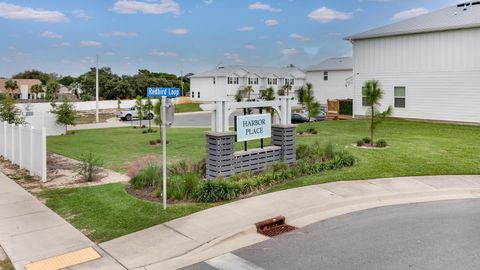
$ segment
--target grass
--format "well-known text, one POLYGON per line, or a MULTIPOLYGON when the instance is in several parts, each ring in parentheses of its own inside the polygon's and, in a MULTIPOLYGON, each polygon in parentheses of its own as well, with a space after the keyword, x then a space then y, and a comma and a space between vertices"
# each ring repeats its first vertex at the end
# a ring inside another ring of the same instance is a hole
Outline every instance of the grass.
POLYGON ((200 103, 188 103, 184 104, 179 104, 175 105, 175 112, 177 113, 194 112, 202 111, 202 109, 200 107, 200 103))
MULTIPOLYGON (((342 180, 365 179, 406 176, 431 175, 480 174, 480 146, 478 139, 480 127, 388 119, 379 127, 375 139, 385 139, 390 146, 385 149, 374 150, 357 148, 352 146, 356 141, 368 135, 368 121, 364 120, 319 122, 301 125, 298 129, 304 129, 311 126, 317 129, 318 135, 297 136, 297 144, 312 144, 316 142, 325 143, 331 142, 347 149, 359 160, 358 165, 346 169, 327 171, 320 174, 299 178, 271 188, 269 192, 309 185, 342 180)), ((166 212, 162 212, 160 204, 141 201, 131 197, 125 192, 122 183, 94 187, 46 191, 42 195, 47 198, 47 205, 65 217, 71 217, 72 224, 87 233, 90 238, 98 242, 104 241, 210 207, 208 204, 190 204, 173 206, 166 212)), ((108 167, 123 171, 128 163, 145 154, 160 153, 160 148, 147 145, 149 140, 160 137, 158 133, 143 135, 140 129, 124 128, 102 130, 83 130, 72 136, 48 137, 48 150, 75 158, 79 157, 83 152, 92 151, 104 160, 108 167)), ((171 142, 168 147, 168 154, 171 160, 189 159, 200 160, 205 156, 205 129, 168 129, 168 137, 171 142)), ((258 146, 258 142, 249 143, 249 147, 258 146)), ((240 151, 244 144, 238 143, 236 147, 240 151)))
POLYGON ((0 260, 0 270, 15 270, 15 269, 12 264, 10 260, 8 259, 4 260, 0 260))
POLYGON ((211 204, 183 204, 169 206, 165 212, 161 206, 163 204, 144 201, 135 198, 126 193, 124 185, 119 183, 90 187, 66 189, 50 190, 42 192, 40 196, 48 199, 47 206, 67 219, 77 228, 78 228, 92 240, 96 242, 103 242, 174 219, 205 209, 212 206, 211 204))

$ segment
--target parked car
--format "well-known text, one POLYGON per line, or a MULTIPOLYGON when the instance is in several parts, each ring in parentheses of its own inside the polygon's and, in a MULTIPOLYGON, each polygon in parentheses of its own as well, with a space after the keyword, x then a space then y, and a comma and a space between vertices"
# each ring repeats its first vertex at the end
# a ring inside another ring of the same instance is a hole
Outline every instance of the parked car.
POLYGON ((292 123, 294 124, 310 122, 310 120, 305 116, 301 114, 297 113, 292 113, 291 120, 292 123))
MULTIPOLYGON (((117 118, 119 118, 123 121, 130 121, 134 119, 138 119, 138 113, 136 109, 136 107, 131 107, 130 109, 126 110, 118 110, 116 114, 117 118)), ((150 111, 145 117, 144 115, 144 119, 152 120, 154 117, 154 113, 150 111)))
POLYGON ((326 113, 324 111, 320 111, 320 112, 317 116, 313 117, 312 116, 312 120, 316 122, 321 121, 327 120, 326 119, 326 113))

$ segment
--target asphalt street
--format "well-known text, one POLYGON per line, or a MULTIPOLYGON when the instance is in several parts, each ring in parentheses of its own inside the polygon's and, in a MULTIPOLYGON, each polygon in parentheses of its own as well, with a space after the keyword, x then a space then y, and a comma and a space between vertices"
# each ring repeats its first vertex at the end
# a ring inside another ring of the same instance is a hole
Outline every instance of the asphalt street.
MULTIPOLYGON (((203 113, 185 114, 176 114, 175 117, 173 127, 193 127, 200 128, 202 127, 207 128, 211 128, 211 112, 201 112, 203 113)), ((232 127, 234 124, 234 116, 243 114, 240 112, 233 112, 229 120, 232 127)), ((133 125, 139 125, 139 120, 135 120, 130 123, 133 125)), ((142 123, 144 125, 148 125, 148 120, 143 120, 142 123)))
POLYGON ((323 221, 261 243, 235 251, 186 268, 190 270, 204 270, 221 269, 225 270, 248 269, 300 269, 391 270, 404 269, 415 270, 426 269, 445 270, 480 269, 480 200, 470 199, 423 203, 376 208, 345 215, 323 221))

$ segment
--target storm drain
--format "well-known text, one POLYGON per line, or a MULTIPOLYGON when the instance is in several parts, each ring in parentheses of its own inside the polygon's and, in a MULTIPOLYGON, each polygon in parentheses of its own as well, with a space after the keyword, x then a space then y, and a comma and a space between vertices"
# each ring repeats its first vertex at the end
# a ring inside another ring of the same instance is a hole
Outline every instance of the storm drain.
POLYGON ((278 235, 286 233, 294 230, 297 229, 296 227, 289 225, 285 223, 285 217, 281 216, 280 216, 262 221, 255 224, 256 228, 257 228, 257 232, 268 237, 274 237, 278 235))

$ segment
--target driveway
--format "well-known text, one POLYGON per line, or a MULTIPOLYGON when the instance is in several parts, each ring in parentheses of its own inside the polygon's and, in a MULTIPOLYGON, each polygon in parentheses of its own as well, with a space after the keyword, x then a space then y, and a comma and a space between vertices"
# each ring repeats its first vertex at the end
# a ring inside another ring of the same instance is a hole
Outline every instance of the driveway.
POLYGON ((423 269, 449 270, 454 269, 480 269, 480 199, 465 200, 443 201, 384 207, 362 211, 326 220, 252 246, 237 250, 184 269, 195 270, 236 269, 293 269, 297 270, 308 269, 354 269, 358 270, 423 269))

